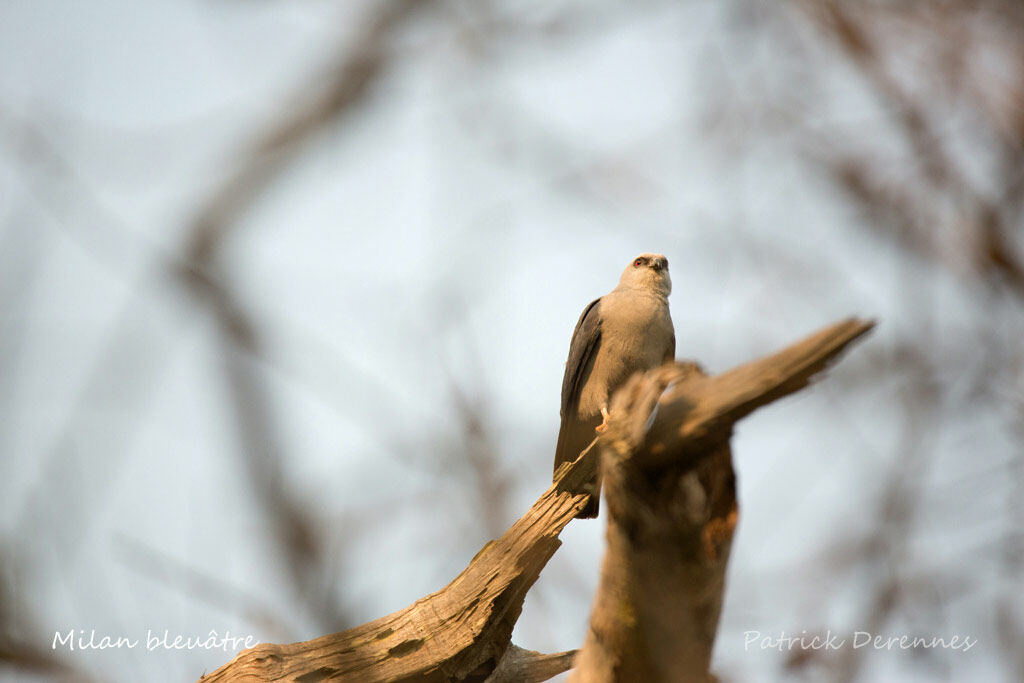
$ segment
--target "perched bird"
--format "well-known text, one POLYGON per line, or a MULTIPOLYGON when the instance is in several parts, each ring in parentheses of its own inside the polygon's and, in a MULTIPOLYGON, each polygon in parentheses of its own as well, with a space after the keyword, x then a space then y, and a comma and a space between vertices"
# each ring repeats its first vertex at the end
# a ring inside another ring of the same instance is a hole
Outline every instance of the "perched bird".
MULTIPOLYGON (((556 473, 561 463, 574 461, 607 424, 609 398, 633 373, 654 368, 675 358, 675 336, 667 299, 672 289, 667 260, 662 254, 644 253, 634 259, 623 272, 617 287, 585 308, 573 332, 561 391, 561 422, 554 461, 556 473)), ((577 518, 592 518, 598 515, 600 495, 600 473, 595 471, 591 499, 577 518)))

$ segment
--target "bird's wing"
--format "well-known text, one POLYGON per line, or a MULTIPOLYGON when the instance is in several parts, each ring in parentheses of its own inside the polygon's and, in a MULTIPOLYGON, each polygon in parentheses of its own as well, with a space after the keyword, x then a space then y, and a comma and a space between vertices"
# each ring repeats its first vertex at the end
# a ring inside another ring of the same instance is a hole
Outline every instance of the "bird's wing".
POLYGON ((584 382, 600 344, 601 332, 600 297, 589 304, 582 313, 573 332, 563 380, 561 396, 561 416, 564 424, 566 417, 571 415, 578 406, 584 382))
MULTIPOLYGON (((595 436, 594 429, 600 421, 600 414, 589 420, 581 420, 578 409, 584 384, 589 376, 601 342, 601 298, 589 303, 582 313, 573 334, 563 380, 561 400, 561 421, 554 461, 554 472, 562 463, 574 461, 595 436)), ((599 474, 595 473, 593 493, 587 506, 577 515, 582 518, 592 518, 598 515, 600 482, 599 474)))

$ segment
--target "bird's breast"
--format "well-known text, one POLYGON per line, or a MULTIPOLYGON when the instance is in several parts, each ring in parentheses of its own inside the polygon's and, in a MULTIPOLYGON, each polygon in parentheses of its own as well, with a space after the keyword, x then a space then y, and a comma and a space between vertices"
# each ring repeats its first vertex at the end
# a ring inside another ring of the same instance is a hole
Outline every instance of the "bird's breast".
POLYGON ((579 410, 581 416, 591 416, 600 412, 600 408, 606 405, 611 394, 636 372, 657 367, 662 363, 673 339, 674 333, 667 302, 657 297, 616 297, 608 303, 602 298, 601 342, 590 374, 581 392, 579 410))

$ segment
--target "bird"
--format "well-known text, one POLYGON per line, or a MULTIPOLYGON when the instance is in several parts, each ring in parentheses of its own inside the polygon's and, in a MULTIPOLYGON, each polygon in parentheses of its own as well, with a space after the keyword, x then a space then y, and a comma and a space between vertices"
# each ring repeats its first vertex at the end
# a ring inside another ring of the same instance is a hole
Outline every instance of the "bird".
MULTIPOLYGON (((671 287, 667 258, 662 254, 642 253, 623 270, 619 283, 612 291, 588 304, 579 318, 572 336, 561 389, 561 419, 554 460, 555 475, 562 463, 574 461, 596 436, 607 427, 609 398, 634 373, 654 368, 674 359, 676 340, 668 303, 671 287)), ((590 488, 591 498, 576 518, 592 518, 598 515, 601 483, 599 470, 594 472, 590 488)))

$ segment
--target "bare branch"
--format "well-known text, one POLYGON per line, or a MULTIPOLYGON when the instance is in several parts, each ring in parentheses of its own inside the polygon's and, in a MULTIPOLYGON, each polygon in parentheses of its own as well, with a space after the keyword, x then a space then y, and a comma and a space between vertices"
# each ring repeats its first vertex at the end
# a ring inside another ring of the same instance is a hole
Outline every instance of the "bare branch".
POLYGON ((538 683, 549 679, 572 668, 574 660, 578 651, 574 650, 552 654, 545 654, 523 649, 511 643, 494 672, 486 679, 485 683, 538 683))
POLYGON ((573 681, 712 681, 709 666, 724 595, 725 575, 738 513, 729 439, 734 423, 759 407, 802 388, 846 347, 871 329, 874 324, 852 319, 834 325, 782 351, 710 378, 694 364, 676 364, 635 377, 614 397, 608 434, 602 441, 602 465, 609 511, 606 555, 587 637, 573 681))

